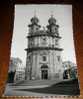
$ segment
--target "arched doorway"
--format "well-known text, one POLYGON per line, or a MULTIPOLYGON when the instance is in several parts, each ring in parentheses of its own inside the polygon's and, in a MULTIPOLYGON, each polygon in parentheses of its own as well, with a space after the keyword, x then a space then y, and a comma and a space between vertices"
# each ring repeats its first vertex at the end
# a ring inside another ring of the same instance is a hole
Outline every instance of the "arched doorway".
POLYGON ((41 68, 41 79, 48 79, 48 66, 46 65, 42 65, 41 68))

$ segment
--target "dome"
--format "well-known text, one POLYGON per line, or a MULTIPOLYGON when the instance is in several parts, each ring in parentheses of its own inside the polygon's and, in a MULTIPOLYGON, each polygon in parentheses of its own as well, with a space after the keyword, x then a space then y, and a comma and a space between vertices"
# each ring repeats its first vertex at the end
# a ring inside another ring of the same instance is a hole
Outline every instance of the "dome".
POLYGON ((56 19, 52 16, 51 16, 48 21, 50 25, 51 24, 56 24, 56 19))
POLYGON ((35 16, 31 18, 32 25, 33 24, 37 24, 39 21, 39 19, 35 16))

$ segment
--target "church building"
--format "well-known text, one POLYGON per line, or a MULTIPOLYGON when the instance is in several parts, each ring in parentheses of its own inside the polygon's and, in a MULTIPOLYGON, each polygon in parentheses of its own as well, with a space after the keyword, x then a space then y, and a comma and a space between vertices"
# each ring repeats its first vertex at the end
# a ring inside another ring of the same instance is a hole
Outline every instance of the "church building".
POLYGON ((25 49, 27 53, 26 61, 26 65, 25 78, 27 80, 47 80, 58 79, 62 79, 63 77, 62 73, 63 75, 62 64, 61 53, 63 49, 61 47, 60 49, 59 41, 61 38, 59 34, 58 28, 59 30, 59 25, 56 24, 56 20, 52 14, 48 20, 48 24, 45 28, 41 29, 41 25, 37 24, 39 23, 39 18, 38 20, 37 16, 32 17, 30 21, 31 21, 31 24, 28 25, 29 29, 29 32, 27 37, 28 41, 27 44, 28 42, 27 48, 25 49))

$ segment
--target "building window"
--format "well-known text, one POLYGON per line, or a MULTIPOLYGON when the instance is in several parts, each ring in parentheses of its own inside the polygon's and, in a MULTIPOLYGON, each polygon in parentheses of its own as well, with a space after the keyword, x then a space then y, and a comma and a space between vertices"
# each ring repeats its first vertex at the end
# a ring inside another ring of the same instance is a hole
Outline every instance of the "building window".
POLYGON ((42 44, 45 45, 47 44, 46 39, 46 37, 43 37, 42 40, 42 44))
POLYGON ((55 45, 58 45, 58 39, 55 40, 55 45))
POLYGON ((46 61, 46 56, 41 57, 43 58, 43 61, 46 61))
POLYGON ((52 30, 51 28, 53 34, 54 32, 55 34, 56 28, 55 30, 55 26, 52 26, 52 30))
POLYGON ((60 56, 57 56, 58 61, 60 61, 60 56))

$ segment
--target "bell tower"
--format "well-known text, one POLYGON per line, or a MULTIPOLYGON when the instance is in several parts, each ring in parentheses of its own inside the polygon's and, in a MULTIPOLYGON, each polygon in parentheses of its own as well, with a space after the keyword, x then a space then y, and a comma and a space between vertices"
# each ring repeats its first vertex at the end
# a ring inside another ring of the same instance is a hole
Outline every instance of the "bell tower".
POLYGON ((29 29, 30 35, 38 31, 41 26, 39 25, 38 24, 39 20, 36 16, 35 14, 34 17, 31 18, 31 24, 28 25, 29 29))
POLYGON ((59 25, 56 24, 56 20, 53 16, 52 14, 48 21, 49 25, 47 25, 48 31, 48 32, 57 36, 59 36, 58 30, 59 26, 59 25))

